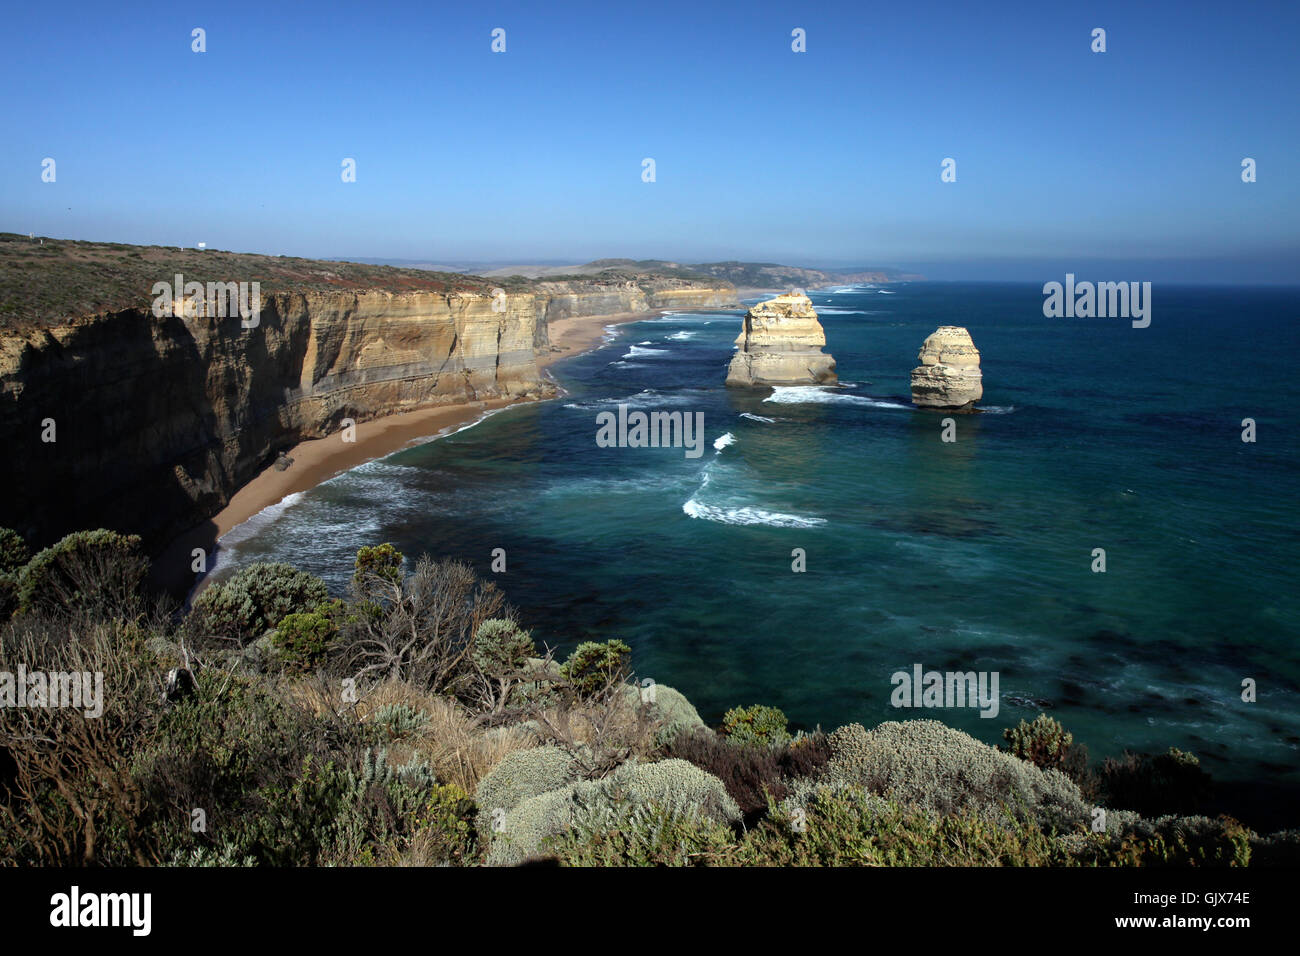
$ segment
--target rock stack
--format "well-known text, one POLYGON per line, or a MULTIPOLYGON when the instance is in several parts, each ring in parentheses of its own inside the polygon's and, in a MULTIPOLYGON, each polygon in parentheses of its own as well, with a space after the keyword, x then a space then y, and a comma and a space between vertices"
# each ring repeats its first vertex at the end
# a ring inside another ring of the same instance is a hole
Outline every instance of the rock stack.
POLYGON ((918 355, 920 365, 911 372, 912 402, 919 407, 964 411, 970 411, 982 395, 982 375, 980 367, 980 353, 975 347, 968 330, 962 327, 942 326, 925 340, 918 355))
POLYGON ((834 358, 820 351, 826 343, 824 332, 809 297, 802 294, 786 294, 757 304, 746 313, 742 330, 735 343, 739 347, 729 366, 725 385, 740 387, 833 384, 837 382, 834 358))

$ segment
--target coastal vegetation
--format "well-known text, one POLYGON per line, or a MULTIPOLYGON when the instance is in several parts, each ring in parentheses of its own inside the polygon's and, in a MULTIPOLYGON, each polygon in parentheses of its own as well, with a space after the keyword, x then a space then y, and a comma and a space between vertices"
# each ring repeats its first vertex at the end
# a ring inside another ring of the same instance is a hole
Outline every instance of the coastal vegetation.
POLYGON ((499 589, 459 561, 408 557, 384 543, 359 550, 347 594, 330 594, 323 581, 285 564, 257 564, 203 590, 186 614, 154 600, 142 590, 147 563, 136 538, 99 530, 73 534, 33 555, 13 532, 0 531, 0 705, 0 864, 115 866, 501 865, 930 866, 1230 866, 1293 863, 1300 859, 1300 831, 1260 834, 1229 817, 1203 815, 1214 786, 1191 753, 1129 754, 1094 766, 1069 731, 1045 714, 1007 729, 1000 749, 932 720, 793 729, 780 709, 760 704, 736 707, 710 728, 679 691, 637 679, 633 651, 621 641, 583 642, 564 660, 537 642, 499 589), (91 674, 104 678, 100 714, 58 703, 54 678, 34 697, 30 675, 91 674))

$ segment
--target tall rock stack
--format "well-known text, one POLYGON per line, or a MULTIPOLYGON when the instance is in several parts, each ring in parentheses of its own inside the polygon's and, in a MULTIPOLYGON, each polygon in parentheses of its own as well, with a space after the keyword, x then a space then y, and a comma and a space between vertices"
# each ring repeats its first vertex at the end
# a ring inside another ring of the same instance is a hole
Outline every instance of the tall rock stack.
POLYGON ((742 330, 735 343, 739 347, 729 366, 725 385, 739 387, 832 384, 837 382, 834 357, 821 352, 826 343, 824 332, 810 299, 804 294, 786 294, 757 304, 746 313, 742 330))
POLYGON ((942 326, 925 340, 918 355, 920 365, 911 372, 912 402, 919 407, 964 411, 972 411, 974 405, 982 396, 982 373, 980 367, 980 353, 975 347, 968 330, 962 327, 942 326))

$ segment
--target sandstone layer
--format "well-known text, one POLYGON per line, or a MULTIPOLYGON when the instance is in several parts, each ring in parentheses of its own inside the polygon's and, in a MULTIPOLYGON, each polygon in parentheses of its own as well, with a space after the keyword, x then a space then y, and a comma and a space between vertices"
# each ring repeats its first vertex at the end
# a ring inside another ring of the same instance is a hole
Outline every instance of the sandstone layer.
POLYGON ((834 358, 821 351, 826 343, 824 332, 809 297, 802 294, 786 294, 757 304, 746 313, 741 333, 734 342, 738 348, 729 366, 725 385, 743 387, 790 385, 832 384, 837 381, 834 358))
POLYGON ((920 365, 911 372, 912 402, 919 407, 969 411, 982 396, 982 373, 980 367, 980 353, 975 347, 968 330, 962 327, 943 326, 927 337, 918 354, 920 365))
POLYGON ((556 391, 539 369, 537 356, 549 349, 547 322, 552 317, 735 305, 734 288, 651 279, 628 288, 592 283, 549 283, 501 297, 478 291, 319 291, 263 294, 259 324, 246 330, 238 318, 154 316, 148 307, 131 308, 0 334, 0 438, 8 452, 0 461, 0 526, 14 527, 36 548, 70 531, 100 526, 141 535, 154 547, 219 512, 239 488, 277 460, 277 454, 306 439, 340 436, 346 419, 359 423, 402 412, 495 399, 544 398, 556 391))

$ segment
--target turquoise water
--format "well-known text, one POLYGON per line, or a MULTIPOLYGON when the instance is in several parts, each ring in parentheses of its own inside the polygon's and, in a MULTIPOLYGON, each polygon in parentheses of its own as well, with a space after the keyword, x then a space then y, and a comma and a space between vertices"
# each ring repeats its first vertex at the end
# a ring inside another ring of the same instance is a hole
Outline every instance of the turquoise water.
POLYGON ((470 429, 357 468, 256 517, 223 540, 220 574, 252 560, 287 560, 344 588, 352 554, 362 544, 393 540, 408 556, 424 552, 467 559, 504 589, 538 639, 566 651, 582 640, 619 637, 632 646, 637 673, 681 689, 710 721, 735 704, 778 705, 800 726, 932 716, 995 743, 1004 727, 1048 709, 1097 755, 1174 746, 1197 751, 1217 778, 1300 782, 1300 599, 1297 587, 1300 455, 1289 418, 1297 355, 1296 291, 1155 287, 1151 327, 1135 330, 1126 319, 1044 319, 1040 286, 918 283, 812 293, 845 388, 739 392, 721 387, 741 312, 675 314, 618 328, 605 348, 554 367, 569 395, 553 402, 507 410, 470 429), (984 414, 956 417, 956 442, 941 442, 941 415, 908 406, 908 376, 924 337, 944 323, 967 326, 984 358, 984 414), (890 705, 891 675, 919 663, 929 669, 998 672, 1001 713, 984 720, 972 709, 898 710, 890 705), (645 410, 704 412, 703 456, 689 459, 681 449, 598 448, 596 415, 621 403, 645 410), (490 575, 491 551, 506 549, 507 573, 490 575), (1240 701, 1242 679, 1258 681, 1258 702, 1240 701), (1257 420, 1258 442, 1240 440, 1245 416, 1257 420), (1092 573, 1093 548, 1105 548, 1107 571, 1092 573), (807 572, 791 571, 794 548, 806 550, 807 572))

